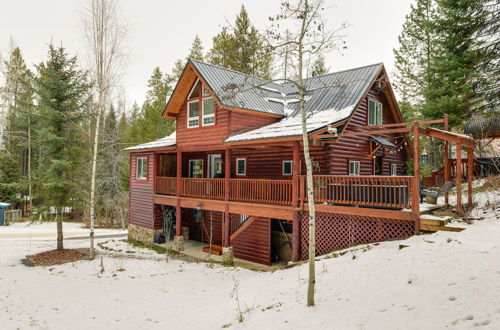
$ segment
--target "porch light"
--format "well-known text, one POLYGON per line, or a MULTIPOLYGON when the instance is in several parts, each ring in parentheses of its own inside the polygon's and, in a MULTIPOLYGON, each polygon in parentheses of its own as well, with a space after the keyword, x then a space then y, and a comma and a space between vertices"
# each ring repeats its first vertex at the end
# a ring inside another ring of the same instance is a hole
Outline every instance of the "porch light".
POLYGON ((330 134, 334 135, 336 138, 338 134, 338 131, 336 127, 332 127, 331 125, 329 126, 328 127, 327 132, 330 134))
POLYGON ((421 164, 423 165, 427 165, 428 163, 428 155, 425 149, 424 149, 421 155, 421 164))

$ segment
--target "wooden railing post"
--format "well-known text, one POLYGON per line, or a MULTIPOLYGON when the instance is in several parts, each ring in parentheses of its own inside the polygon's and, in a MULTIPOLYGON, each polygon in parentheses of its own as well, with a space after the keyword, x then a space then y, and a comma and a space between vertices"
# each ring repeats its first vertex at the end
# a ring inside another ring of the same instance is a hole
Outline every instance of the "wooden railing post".
POLYGON ((473 156, 474 158, 473 150, 472 148, 468 148, 468 171, 467 175, 468 189, 468 208, 471 209, 473 201, 472 196, 472 186, 473 168, 474 164, 473 163, 473 156))
POLYGON ((461 153, 462 149, 461 143, 456 143, 456 148, 456 180, 457 202, 456 208, 459 215, 462 213, 462 191, 461 187, 462 175, 462 157, 461 153))
POLYGON ((419 180, 420 174, 419 157, 420 159, 419 150, 419 126, 417 122, 414 122, 413 130, 414 134, 414 149, 413 153, 414 157, 414 179, 412 187, 412 212, 414 216, 415 220, 415 233, 418 234, 420 230, 420 184, 419 180))
POLYGON ((298 210, 299 202, 299 183, 300 161, 300 152, 299 143, 295 142, 293 145, 293 168, 292 175, 293 173, 292 192, 292 207, 296 209, 293 211, 292 234, 292 261, 297 262, 299 259, 300 231, 300 215, 298 210))
POLYGON ((225 218, 223 228, 224 246, 229 248, 230 244, 230 216, 229 209, 230 191, 230 187, 231 165, 231 153, 229 148, 225 148, 225 170, 224 193, 224 198, 226 202, 225 205, 225 218))
POLYGON ((177 197, 176 206, 176 236, 181 236, 182 234, 182 213, 180 204, 181 190, 182 165, 182 153, 181 151, 177 151, 177 161, 176 168, 177 166, 176 177, 176 193, 177 197))
MULTIPOLYGON (((449 151, 449 145, 448 141, 445 141, 444 146, 444 183, 448 182, 450 179, 450 172, 449 151)), ((448 131, 449 127, 448 126, 448 116, 446 113, 444 116, 444 131, 448 131)), ((449 193, 445 191, 445 205, 447 206, 449 203, 449 193)))

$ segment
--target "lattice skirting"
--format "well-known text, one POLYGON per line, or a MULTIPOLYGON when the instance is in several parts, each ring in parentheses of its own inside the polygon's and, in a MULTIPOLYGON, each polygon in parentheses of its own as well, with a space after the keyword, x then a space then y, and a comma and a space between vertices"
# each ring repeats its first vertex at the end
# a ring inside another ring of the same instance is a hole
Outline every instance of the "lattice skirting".
MULTIPOLYGON (((414 234, 415 226, 414 221, 404 221, 353 215, 347 215, 341 214, 316 212, 316 255, 321 255, 334 250, 360 244, 395 239, 400 239, 408 237, 414 234)), ((301 258, 304 260, 308 258, 308 212, 303 212, 301 216, 300 226, 301 242, 300 248, 301 254, 301 258)))

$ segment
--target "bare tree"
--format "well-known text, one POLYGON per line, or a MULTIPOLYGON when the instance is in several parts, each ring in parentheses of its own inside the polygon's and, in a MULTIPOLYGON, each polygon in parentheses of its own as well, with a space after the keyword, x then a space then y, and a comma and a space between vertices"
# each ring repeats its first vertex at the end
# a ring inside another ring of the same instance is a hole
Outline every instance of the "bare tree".
POLYGON ((104 112, 106 104, 108 104, 113 89, 121 79, 125 65, 124 60, 124 54, 122 53, 123 45, 127 30, 125 25, 120 24, 117 13, 117 0, 91 0, 83 16, 83 25, 87 42, 91 55, 91 72, 94 80, 97 103, 91 173, 90 206, 90 254, 92 259, 94 256, 94 234, 95 212, 96 174, 100 130, 101 122, 104 112))
MULTIPOLYGON (((309 212, 309 274, 307 294, 307 306, 314 306, 315 272, 315 205, 313 193, 313 164, 310 156, 307 123, 307 119, 310 114, 306 106, 306 95, 311 92, 306 85, 304 71, 307 66, 307 61, 313 61, 321 54, 336 47, 341 37, 338 32, 346 27, 344 23, 338 30, 326 30, 326 23, 323 18, 324 4, 323 0, 298 0, 293 2, 283 1, 281 5, 281 11, 278 15, 269 18, 272 25, 267 34, 271 47, 278 55, 293 56, 296 60, 294 78, 286 78, 285 81, 294 84, 298 91, 300 115, 301 119, 303 151, 306 165, 307 189, 309 212)), ((292 77, 288 72, 286 77, 292 77)))

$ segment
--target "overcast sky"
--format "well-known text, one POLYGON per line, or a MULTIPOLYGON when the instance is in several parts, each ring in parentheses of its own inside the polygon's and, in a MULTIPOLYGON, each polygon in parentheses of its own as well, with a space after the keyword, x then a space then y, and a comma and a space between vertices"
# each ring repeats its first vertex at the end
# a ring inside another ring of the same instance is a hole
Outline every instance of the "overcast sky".
MULTIPOLYGON (((280 0, 223 0, 197 1, 193 0, 155 1, 119 0, 120 17, 129 24, 129 34, 125 44, 130 55, 123 83, 129 105, 134 101, 143 102, 147 81, 154 67, 159 66, 163 71, 170 72, 173 64, 177 59, 185 57, 195 35, 199 34, 206 51, 210 48, 212 37, 218 33, 227 20, 233 22, 243 3, 246 7, 250 17, 257 28, 264 29, 268 24, 268 17, 278 12, 280 0)), ((326 60, 331 72, 383 61, 389 73, 393 71, 394 62, 392 49, 397 46, 397 40, 405 16, 409 11, 411 0, 326 0, 327 9, 326 16, 330 28, 336 28, 343 22, 347 22, 350 26, 345 32, 348 49, 343 54, 333 53, 327 55, 326 60)), ((86 54, 80 16, 86 0, 0 0, 0 53, 6 54, 11 36, 20 48, 27 63, 32 64, 42 61, 46 58, 48 44, 52 41, 56 44, 61 44, 72 54, 77 54, 83 58, 86 54)))

